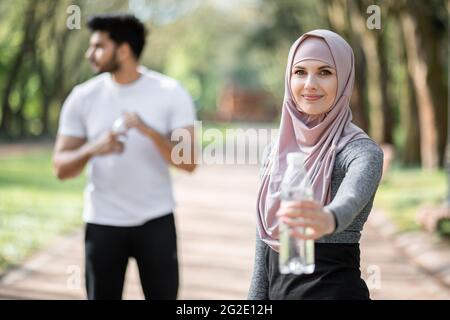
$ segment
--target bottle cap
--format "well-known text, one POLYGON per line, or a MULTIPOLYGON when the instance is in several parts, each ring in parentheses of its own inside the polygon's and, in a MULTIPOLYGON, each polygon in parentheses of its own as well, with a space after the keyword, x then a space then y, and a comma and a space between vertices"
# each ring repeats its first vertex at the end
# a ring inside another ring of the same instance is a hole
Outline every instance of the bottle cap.
POLYGON ((122 117, 118 117, 120 118, 116 119, 112 127, 112 131, 119 134, 124 134, 126 133, 128 129, 125 124, 124 120, 122 117))
POLYGON ((287 161, 288 165, 299 166, 304 166, 305 156, 303 153, 297 152, 292 152, 287 154, 287 161))

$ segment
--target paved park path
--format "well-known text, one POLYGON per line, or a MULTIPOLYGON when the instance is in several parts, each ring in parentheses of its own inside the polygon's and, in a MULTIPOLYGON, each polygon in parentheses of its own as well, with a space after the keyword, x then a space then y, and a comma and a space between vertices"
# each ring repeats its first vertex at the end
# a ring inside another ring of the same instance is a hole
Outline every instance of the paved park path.
MULTIPOLYGON (((180 299, 245 299, 251 276, 255 231, 255 204, 258 181, 258 170, 257 166, 239 165, 206 165, 201 167, 192 175, 176 172, 174 176, 174 187, 178 208, 176 212, 180 260, 180 299)), ((83 236, 81 231, 57 239, 54 244, 38 252, 22 265, 0 278, 0 299, 84 299, 83 264, 83 236)), ((412 264, 393 244, 392 239, 383 232, 384 222, 381 212, 374 210, 365 228, 361 246, 362 256, 362 275, 371 289, 371 298, 376 299, 450 299, 450 290, 412 264)), ((142 299, 143 295, 138 281, 137 269, 134 261, 130 260, 124 294, 124 299, 142 299)))

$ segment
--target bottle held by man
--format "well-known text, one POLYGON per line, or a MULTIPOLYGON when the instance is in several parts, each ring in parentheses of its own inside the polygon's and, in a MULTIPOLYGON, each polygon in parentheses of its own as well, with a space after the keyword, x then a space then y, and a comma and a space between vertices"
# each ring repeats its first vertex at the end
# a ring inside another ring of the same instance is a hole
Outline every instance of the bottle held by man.
POLYGON ((121 116, 115 120, 112 127, 112 131, 117 134, 119 135, 118 140, 123 143, 125 143, 126 139, 127 139, 126 136, 128 129, 125 123, 123 116, 121 116))

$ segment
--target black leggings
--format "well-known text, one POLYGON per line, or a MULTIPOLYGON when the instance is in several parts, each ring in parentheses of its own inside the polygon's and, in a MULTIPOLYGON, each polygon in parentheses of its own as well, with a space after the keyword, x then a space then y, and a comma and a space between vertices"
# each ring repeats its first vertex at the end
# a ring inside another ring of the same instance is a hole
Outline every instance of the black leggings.
POLYGON ((142 287, 146 299, 173 300, 177 298, 178 286, 179 281, 175 223, 173 213, 150 221, 140 226, 130 227, 116 227, 86 223, 85 238, 85 267, 87 296, 89 300, 118 300, 122 298, 123 285, 129 257, 134 257, 137 263, 142 287))

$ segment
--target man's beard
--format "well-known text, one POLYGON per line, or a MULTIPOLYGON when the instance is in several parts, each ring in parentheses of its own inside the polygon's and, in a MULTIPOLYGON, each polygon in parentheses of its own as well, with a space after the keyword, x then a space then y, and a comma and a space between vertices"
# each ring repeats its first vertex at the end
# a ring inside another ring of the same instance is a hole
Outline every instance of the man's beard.
POLYGON ((119 70, 121 66, 120 67, 120 63, 117 60, 117 51, 118 50, 114 49, 111 59, 104 65, 103 66, 99 66, 97 71, 94 73, 98 74, 102 73, 107 72, 113 73, 119 70))

